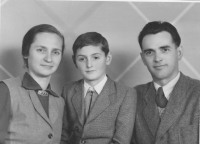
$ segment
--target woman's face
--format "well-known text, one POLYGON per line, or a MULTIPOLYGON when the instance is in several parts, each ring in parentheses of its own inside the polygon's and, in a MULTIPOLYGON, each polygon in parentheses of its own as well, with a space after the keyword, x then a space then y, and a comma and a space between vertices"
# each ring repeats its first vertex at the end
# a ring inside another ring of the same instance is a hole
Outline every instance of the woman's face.
POLYGON ((62 55, 62 44, 63 42, 61 38, 57 35, 53 33, 43 32, 41 33, 39 33, 36 35, 34 40, 30 47, 29 51, 29 55, 26 57, 28 61, 28 71, 31 76, 36 77, 51 77, 51 76, 57 69, 61 61, 62 55))

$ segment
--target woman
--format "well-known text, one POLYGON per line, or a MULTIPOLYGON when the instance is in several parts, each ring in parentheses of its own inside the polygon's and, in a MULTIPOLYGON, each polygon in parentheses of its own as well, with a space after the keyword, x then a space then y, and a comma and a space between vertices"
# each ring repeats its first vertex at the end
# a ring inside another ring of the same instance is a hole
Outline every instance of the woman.
POLYGON ((64 104, 64 100, 59 96, 51 90, 50 82, 51 76, 57 69, 61 61, 62 56, 64 49, 64 38, 62 34, 54 27, 50 25, 45 24, 41 24, 34 27, 29 30, 25 35, 23 39, 22 49, 22 53, 24 61, 27 71, 23 77, 11 78, 0 82, 0 95, 1 99, 0 104, 0 143, 19 144, 52 144, 59 143, 60 141, 62 125, 62 120, 64 104))

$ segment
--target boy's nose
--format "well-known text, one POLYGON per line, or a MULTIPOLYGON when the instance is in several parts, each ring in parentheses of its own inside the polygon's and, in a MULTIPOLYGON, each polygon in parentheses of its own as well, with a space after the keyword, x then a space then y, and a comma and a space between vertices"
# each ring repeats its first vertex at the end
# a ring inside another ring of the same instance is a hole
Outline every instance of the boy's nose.
POLYGON ((93 66, 93 64, 92 60, 88 60, 87 62, 87 66, 88 68, 93 66))

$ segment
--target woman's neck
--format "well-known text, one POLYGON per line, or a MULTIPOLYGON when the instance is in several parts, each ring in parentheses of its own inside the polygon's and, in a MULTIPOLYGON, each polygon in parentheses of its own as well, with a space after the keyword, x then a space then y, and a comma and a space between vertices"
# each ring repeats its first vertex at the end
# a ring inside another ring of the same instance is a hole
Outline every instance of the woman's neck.
POLYGON ((39 84, 42 89, 42 90, 46 90, 50 82, 51 76, 47 77, 40 77, 33 75, 29 73, 34 80, 39 84))

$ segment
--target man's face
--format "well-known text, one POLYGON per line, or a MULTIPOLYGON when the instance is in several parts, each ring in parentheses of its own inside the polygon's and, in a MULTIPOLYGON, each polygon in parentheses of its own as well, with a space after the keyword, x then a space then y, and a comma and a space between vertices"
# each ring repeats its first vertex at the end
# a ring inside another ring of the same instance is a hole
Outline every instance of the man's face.
POLYGON ((76 65, 79 70, 84 78, 86 82, 92 86, 96 85, 98 83, 102 80, 106 73, 106 66, 110 64, 112 57, 110 53, 109 52, 107 56, 106 57, 100 46, 95 46, 89 45, 91 46, 85 46, 77 50, 76 55, 74 58, 76 65))
POLYGON ((52 33, 48 33, 44 32, 46 33, 39 33, 36 35, 34 40, 30 47, 29 51, 29 55, 27 56, 28 64, 28 71, 31 76, 35 78, 36 77, 50 77, 57 69, 60 63, 62 56, 62 39, 57 35, 52 33))
POLYGON ((143 62, 147 67, 152 76, 152 77, 154 81, 162 86, 166 84, 176 76, 179 71, 178 65, 178 61, 182 58, 182 48, 180 47, 177 48, 172 38, 170 33, 165 31, 163 31, 156 34, 151 34, 147 35, 143 38, 142 45, 142 51, 141 55, 143 62))

